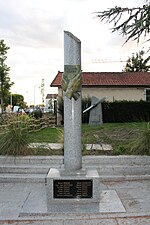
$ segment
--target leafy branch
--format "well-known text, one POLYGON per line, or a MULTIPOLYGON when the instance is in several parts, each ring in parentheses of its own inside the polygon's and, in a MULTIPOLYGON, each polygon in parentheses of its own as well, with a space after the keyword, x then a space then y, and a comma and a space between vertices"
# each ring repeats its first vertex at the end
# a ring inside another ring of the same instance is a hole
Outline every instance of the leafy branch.
MULTIPOLYGON (((96 12, 97 16, 100 20, 101 21, 105 21, 108 23, 114 23, 114 25, 112 29, 112 32, 119 31, 121 31, 121 34, 127 36, 125 43, 129 41, 131 39, 137 40, 138 43, 142 34, 143 34, 146 36, 149 34, 150 30, 150 3, 147 3, 141 7, 127 8, 116 7, 100 12, 96 12), (128 18, 126 18, 124 17, 126 13, 128 14, 128 18)), ((150 41, 150 39, 146 40, 149 41, 150 41)))

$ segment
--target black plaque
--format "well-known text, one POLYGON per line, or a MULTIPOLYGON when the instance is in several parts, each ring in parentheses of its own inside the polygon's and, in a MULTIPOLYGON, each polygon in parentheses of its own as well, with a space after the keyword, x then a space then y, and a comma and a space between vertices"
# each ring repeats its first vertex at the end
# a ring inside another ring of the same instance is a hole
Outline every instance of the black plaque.
POLYGON ((93 181, 91 180, 54 180, 53 183, 53 194, 54 198, 62 198, 66 199, 79 198, 93 198, 93 181))

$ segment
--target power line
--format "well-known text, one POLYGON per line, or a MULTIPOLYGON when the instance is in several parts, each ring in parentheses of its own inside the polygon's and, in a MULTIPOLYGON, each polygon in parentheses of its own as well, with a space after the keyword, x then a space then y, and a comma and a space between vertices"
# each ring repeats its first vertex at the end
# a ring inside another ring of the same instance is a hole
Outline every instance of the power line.
POLYGON ((123 62, 127 62, 127 60, 121 60, 123 59, 118 60, 114 60, 100 59, 94 59, 93 58, 92 63, 116 63, 116 62, 118 63, 123 62))

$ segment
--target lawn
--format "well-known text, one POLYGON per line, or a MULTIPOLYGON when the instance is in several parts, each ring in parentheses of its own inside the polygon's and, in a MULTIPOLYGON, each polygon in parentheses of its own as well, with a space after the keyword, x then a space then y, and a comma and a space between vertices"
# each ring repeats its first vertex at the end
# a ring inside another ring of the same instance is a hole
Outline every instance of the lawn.
POLYGON ((60 132, 61 129, 63 132, 63 128, 48 127, 46 128, 45 128, 39 131, 30 133, 31 142, 44 143, 42 142, 54 143, 58 143, 59 141, 60 135, 59 131, 60 132))
MULTIPOLYGON (((83 124, 82 129, 82 141, 83 145, 89 143, 93 144, 96 143, 100 143, 111 144, 113 147, 113 152, 110 154, 126 154, 130 153, 128 151, 133 142, 137 139, 144 129, 146 128, 147 124, 146 122, 137 122, 139 123, 133 122, 135 123, 106 123, 102 125, 98 126, 90 126, 86 124, 83 124)), ((30 134, 31 142, 45 142, 54 143, 63 142, 63 127, 57 128, 48 127, 40 131, 33 133, 30 134)))

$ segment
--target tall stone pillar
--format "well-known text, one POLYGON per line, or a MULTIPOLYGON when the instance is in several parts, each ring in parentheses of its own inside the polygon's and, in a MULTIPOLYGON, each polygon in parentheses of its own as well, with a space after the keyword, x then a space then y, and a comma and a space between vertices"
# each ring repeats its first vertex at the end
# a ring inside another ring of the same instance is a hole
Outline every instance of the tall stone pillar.
POLYGON ((81 128, 82 124, 81 119, 81 81, 82 83, 81 74, 81 43, 79 39, 69 32, 65 30, 64 35, 64 72, 62 78, 62 86, 64 97, 64 165, 60 168, 50 168, 46 180, 47 206, 47 212, 65 212, 78 213, 82 212, 86 213, 93 212, 99 212, 99 202, 100 198, 99 187, 99 176, 98 171, 94 168, 82 168, 82 157, 81 134, 81 128))
POLYGON ((64 170, 74 171, 82 169, 82 155, 81 132, 81 124, 82 126, 81 117, 81 44, 80 40, 71 33, 67 31, 64 31, 64 72, 62 80, 62 86, 64 93, 64 170))

